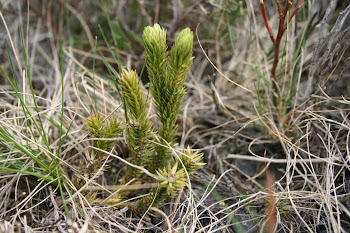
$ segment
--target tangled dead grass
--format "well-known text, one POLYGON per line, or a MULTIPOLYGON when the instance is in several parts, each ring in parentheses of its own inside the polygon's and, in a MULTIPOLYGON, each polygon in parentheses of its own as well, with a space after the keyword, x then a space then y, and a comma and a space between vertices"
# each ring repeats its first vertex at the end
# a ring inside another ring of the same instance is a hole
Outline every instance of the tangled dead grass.
MULTIPOLYGON (((128 36, 142 32, 141 22, 168 21, 168 34, 174 36, 181 25, 194 26, 199 22, 193 67, 187 80, 188 96, 179 120, 180 130, 179 145, 191 145, 205 153, 206 167, 189 183, 188 187, 159 207, 150 207, 146 213, 138 215, 123 207, 104 205, 123 189, 140 190, 136 198, 144 194, 142 190, 151 187, 118 185, 126 160, 127 148, 123 138, 115 138, 118 146, 110 151, 98 175, 98 182, 91 178, 82 189, 77 190, 70 180, 79 174, 80 159, 92 145, 82 117, 88 117, 95 104, 105 117, 114 116, 122 120, 124 113, 116 88, 108 74, 109 69, 114 79, 118 76, 115 59, 107 54, 109 46, 100 46, 102 53, 96 52, 94 29, 91 24, 100 20, 98 13, 87 19, 92 7, 96 7, 92 2, 84 3, 27 3, 19 2, 2 4, 1 17, 4 23, 1 44, 2 69, 10 74, 13 65, 21 97, 32 114, 25 114, 14 92, 4 78, 0 77, 0 126, 13 136, 14 140, 40 153, 43 158, 54 156, 65 171, 67 184, 72 192, 60 192, 58 186, 32 175, 0 170, 0 232, 177 232, 309 232, 347 232, 350 228, 350 172, 349 71, 349 6, 345 7, 335 22, 323 20, 321 26, 310 33, 307 27, 307 19, 295 19, 289 25, 286 34, 281 64, 278 75, 287 93, 292 78, 295 91, 289 105, 274 105, 269 77, 272 62, 271 43, 257 6, 250 1, 216 4, 211 1, 202 1, 186 7, 175 0, 172 4, 158 2, 152 11, 150 1, 140 1, 133 3, 141 13, 135 21, 131 20, 133 6, 126 3, 111 3, 110 7, 118 13, 121 30, 128 36), (85 190, 98 190, 99 202, 90 202, 85 190), (43 142, 45 137, 40 130, 29 125, 30 119, 41 123, 47 139, 47 146, 43 142), (62 44, 62 59, 58 33, 69 42, 62 44), (173 18, 165 17, 159 8, 173 13, 173 18), (80 47, 72 43, 83 38, 87 43, 80 47), (70 30, 65 31, 67 19, 72 20, 70 30), (297 55, 296 49, 303 38, 304 42, 297 55), (81 25, 80 29, 72 28, 77 21, 81 25), (64 142, 60 144, 62 132, 66 135, 64 142), (23 42, 18 28, 22 28, 23 42), (25 66, 24 50, 28 58, 25 66), (125 7, 129 10, 129 15, 125 15, 125 7), (75 33, 81 36, 74 40, 75 33), (72 16, 61 16, 67 12, 72 16), (230 18, 229 13, 238 17, 230 18), (8 61, 10 55, 13 64, 8 61)), ((34 165, 32 159, 22 151, 10 146, 0 138, 1 167, 22 160, 22 172, 34 165)), ((135 41, 128 41, 135 49, 120 48, 120 59, 126 66, 141 69, 142 52, 135 41)), ((267 7, 271 25, 277 25, 278 17, 271 6, 267 7)), ((312 6, 305 4, 305 15, 312 6)), ((150 115, 154 120, 154 114, 150 109, 150 115)))

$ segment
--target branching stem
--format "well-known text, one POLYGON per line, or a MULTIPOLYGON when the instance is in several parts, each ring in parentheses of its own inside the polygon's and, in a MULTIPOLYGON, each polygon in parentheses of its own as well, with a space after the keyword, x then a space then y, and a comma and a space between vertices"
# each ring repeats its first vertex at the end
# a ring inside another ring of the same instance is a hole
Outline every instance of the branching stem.
POLYGON ((287 15, 293 3, 289 0, 286 1, 284 7, 283 12, 280 3, 278 0, 275 0, 278 10, 279 16, 279 23, 278 32, 276 38, 276 40, 274 36, 268 22, 265 6, 263 0, 260 0, 260 6, 265 26, 269 32, 270 38, 274 46, 274 60, 270 75, 272 79, 272 84, 275 91, 277 94, 278 88, 278 81, 276 76, 276 72, 279 61, 279 56, 280 46, 283 35, 287 28, 287 23, 290 22, 300 8, 304 0, 300 0, 296 7, 292 13, 288 21, 289 22, 286 22, 287 15))
POLYGON ((271 29, 268 22, 266 11, 265 7, 264 2, 263 0, 260 0, 260 5, 264 21, 266 27, 268 31, 272 42, 275 44, 275 40, 271 29))

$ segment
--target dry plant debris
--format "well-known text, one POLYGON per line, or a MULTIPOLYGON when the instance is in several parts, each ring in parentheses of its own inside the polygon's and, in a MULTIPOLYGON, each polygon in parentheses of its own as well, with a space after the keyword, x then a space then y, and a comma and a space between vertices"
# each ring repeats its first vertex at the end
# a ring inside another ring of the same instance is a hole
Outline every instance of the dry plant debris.
POLYGON ((209 0, 181 1, 140 0, 134 1, 24 1, 1 1, 0 6, 1 31, 0 41, 0 232, 286 232, 350 232, 350 120, 350 75, 349 71, 350 1, 329 0, 311 1, 243 1, 213 1, 209 0), (178 38, 193 40, 190 31, 194 32, 193 51, 177 49, 167 52, 167 47, 177 47, 178 38), (158 31, 163 48, 152 56, 153 42, 144 37, 153 30, 158 31), (162 81, 168 72, 177 78, 168 83, 162 81), (147 163, 155 155, 162 155, 153 163, 147 163))

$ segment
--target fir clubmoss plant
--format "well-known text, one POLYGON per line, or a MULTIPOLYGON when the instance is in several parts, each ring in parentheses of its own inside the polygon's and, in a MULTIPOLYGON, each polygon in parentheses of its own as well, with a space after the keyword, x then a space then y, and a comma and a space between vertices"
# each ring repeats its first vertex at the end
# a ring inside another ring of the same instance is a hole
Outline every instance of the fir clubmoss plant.
MULTIPOLYGON (((112 147, 115 142, 111 139, 120 136, 124 128, 122 123, 113 117, 108 120, 107 119, 103 119, 99 112, 94 113, 96 114, 91 113, 89 118, 85 118, 85 119, 89 133, 93 140, 92 147, 98 149, 93 149, 91 153, 86 150, 85 154, 85 158, 86 164, 81 160, 81 169, 82 175, 86 178, 90 179, 93 177, 97 178, 99 174, 96 175, 101 167, 105 158, 105 153, 101 151, 111 151, 112 147)), ((74 180, 75 185, 80 188, 84 184, 82 179, 78 178, 79 179, 74 180)))
POLYGON ((131 150, 134 161, 138 165, 143 165, 144 163, 142 160, 145 155, 149 153, 151 148, 147 144, 147 140, 152 137, 152 124, 149 119, 147 115, 147 106, 148 102, 142 92, 142 86, 139 82, 135 71, 131 71, 123 70, 121 75, 120 84, 122 88, 122 95, 125 102, 127 108, 129 109, 127 123, 128 124, 127 131, 127 142, 131 150))
MULTIPOLYGON (((107 159, 105 151, 111 151, 115 142, 112 139, 120 136, 124 128, 123 124, 114 117, 104 119, 99 112, 94 113, 96 114, 90 113, 90 118, 85 118, 90 137, 94 139, 92 144, 93 148, 91 152, 87 149, 85 151, 85 160, 81 159, 80 162, 81 167, 80 176, 73 178, 73 183, 76 187, 80 189, 85 185, 87 180, 96 180, 108 166, 103 166, 103 164, 108 162, 105 160, 107 159)), ((97 192, 93 191, 84 192, 86 200, 91 203, 99 201, 96 197, 97 192)))
MULTIPOLYGON (((169 55, 167 51, 166 40, 166 31, 157 24, 152 27, 146 27, 143 34, 143 39, 146 52, 145 56, 147 69, 150 80, 150 88, 157 115, 162 125, 156 132, 148 116, 148 105, 149 101, 143 93, 144 89, 137 76, 137 72, 123 69, 119 81, 121 89, 121 95, 126 113, 126 141, 131 153, 129 161, 138 166, 146 169, 153 174, 143 175, 140 169, 128 168, 122 183, 144 184, 155 181, 159 185, 153 188, 149 194, 133 203, 129 203, 129 207, 134 210, 151 205, 155 205, 176 192, 187 184, 187 175, 191 176, 205 164, 200 162, 202 155, 189 149, 183 149, 179 156, 173 156, 176 136, 178 130, 177 119, 186 90, 184 83, 192 62, 193 33, 189 29, 185 29, 180 32, 169 55)), ((107 138, 120 133, 121 125, 113 120, 108 124, 103 125, 98 114, 87 121, 90 134, 94 137, 107 138)), ((95 140, 93 146, 105 150, 110 150, 111 146, 110 141, 95 140)), ((127 197, 131 192, 120 192, 118 199, 127 197)), ((101 163, 102 159, 96 159, 97 164, 101 163)))
POLYGON ((180 159, 183 163, 183 164, 190 176, 196 172, 199 169, 205 165, 205 163, 200 162, 203 158, 203 154, 192 150, 188 147, 186 150, 184 147, 182 155, 181 153, 180 155, 180 159))
MULTIPOLYGON (((188 28, 181 31, 177 38, 173 47, 171 50, 171 57, 168 56, 166 42, 166 31, 157 24, 152 27, 149 26, 145 28, 143 35, 143 39, 146 52, 145 56, 147 69, 151 83, 150 88, 158 116, 163 126, 159 130, 159 135, 163 141, 158 142, 165 145, 164 141, 173 146, 177 132, 177 116, 180 110, 182 101, 186 91, 184 84, 187 74, 191 66, 192 62, 193 33, 188 28)), ((154 171, 158 165, 164 163, 169 157, 164 146, 158 146, 156 149, 156 153, 154 158, 156 166, 150 171, 154 171)))
MULTIPOLYGON (((122 70, 122 74, 119 82, 122 88, 122 95, 125 104, 128 110, 127 114, 128 118, 127 120, 126 139, 128 144, 131 151, 132 159, 133 163, 140 166, 146 166, 151 159, 153 151, 153 147, 149 141, 153 137, 152 124, 149 119, 147 115, 147 106, 148 102, 142 92, 143 88, 137 77, 137 75, 135 71, 122 70)), ((129 180, 135 176, 133 169, 129 168, 128 173, 126 179, 129 180)))
MULTIPOLYGON (((106 150, 106 151, 110 150, 114 142, 112 141, 107 140, 103 140, 103 139, 114 138, 118 136, 119 136, 123 129, 123 127, 122 123, 115 118, 112 118, 107 121, 106 119, 103 119, 101 115, 97 112, 95 115, 91 114, 90 115, 90 119, 85 119, 87 123, 88 130, 92 137, 97 139, 93 141, 93 146, 102 150, 106 150)), ((96 151, 96 157, 100 156, 99 155, 96 151)))
POLYGON ((157 174, 160 176, 167 177, 168 179, 169 180, 161 181, 157 181, 160 183, 164 185, 166 185, 166 193, 169 195, 174 195, 178 189, 179 189, 183 188, 186 184, 187 180, 186 179, 186 174, 183 168, 179 169, 178 168, 178 163, 176 162, 172 168, 170 163, 169 162, 168 167, 161 170, 157 171, 157 174))

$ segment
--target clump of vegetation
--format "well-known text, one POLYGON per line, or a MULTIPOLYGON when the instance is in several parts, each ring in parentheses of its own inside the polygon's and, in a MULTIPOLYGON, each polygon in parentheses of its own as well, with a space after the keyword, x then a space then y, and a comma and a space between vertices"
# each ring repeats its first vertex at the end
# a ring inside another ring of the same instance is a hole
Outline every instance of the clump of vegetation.
POLYGON ((345 232, 350 228, 349 179, 349 63, 349 31, 350 5, 344 1, 289 1, 243 1, 155 1, 147 0, 125 1, 7 1, 1 5, 0 18, 5 32, 0 40, 0 232, 88 232, 240 232, 345 232), (187 27, 196 30, 197 41, 189 29, 180 30, 187 27))
MULTIPOLYGON (((286 80, 281 79, 282 73, 278 72, 277 71, 281 55, 280 51, 284 35, 288 27, 288 25, 296 14, 300 9, 302 4, 303 4, 304 0, 300 0, 291 13, 290 11, 293 4, 290 0, 285 1, 283 8, 279 1, 275 1, 277 8, 277 12, 279 16, 279 22, 277 34, 275 37, 269 24, 265 6, 264 0, 260 0, 260 6, 265 26, 269 34, 271 41, 273 45, 273 63, 270 74, 271 80, 270 84, 269 89, 272 89, 270 98, 262 98, 258 96, 261 105, 268 105, 272 103, 273 106, 272 111, 276 112, 272 114, 274 122, 272 124, 272 125, 277 124, 278 130, 285 130, 285 125, 288 120, 288 111, 293 99, 295 98, 297 85, 296 86, 297 80, 293 76, 286 80)), ((265 125, 269 125, 269 129, 273 132, 274 130, 271 124, 263 120, 265 125)), ((262 115, 266 113, 266 109, 262 110, 262 115)))
MULTIPOLYGON (((180 32, 169 55, 167 51, 166 40, 166 31, 156 23, 153 27, 149 26, 144 29, 143 38, 146 53, 145 57, 147 69, 150 79, 150 88, 157 115, 162 125, 156 132, 148 115, 148 103, 143 86, 139 80, 136 71, 123 69, 119 81, 122 99, 124 104, 126 121, 125 127, 126 133, 126 141, 131 155, 129 161, 138 167, 128 167, 127 172, 123 180, 123 184, 140 184, 149 183, 153 178, 159 185, 152 188, 151 194, 127 205, 135 210, 157 204, 166 198, 176 194, 178 190, 184 188, 191 176, 205 164, 200 162, 203 155, 184 148, 180 156, 174 151, 175 142, 177 133, 177 116, 181 108, 183 98, 186 92, 184 84, 187 75, 192 63, 193 34, 189 29, 185 29, 180 32), (144 175, 139 167, 146 169, 149 173, 144 175)), ((121 131, 121 124, 114 119, 110 120, 109 124, 102 124, 103 119, 97 114, 87 119, 89 134, 95 138, 93 145, 101 150, 97 152, 93 151, 91 162, 92 171, 96 172, 101 163, 101 151, 109 151, 111 147, 111 141, 104 142, 104 139, 116 137, 121 131)), ((116 199, 127 198, 127 192, 122 192, 116 199)))

